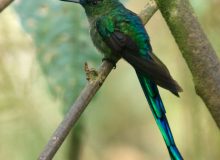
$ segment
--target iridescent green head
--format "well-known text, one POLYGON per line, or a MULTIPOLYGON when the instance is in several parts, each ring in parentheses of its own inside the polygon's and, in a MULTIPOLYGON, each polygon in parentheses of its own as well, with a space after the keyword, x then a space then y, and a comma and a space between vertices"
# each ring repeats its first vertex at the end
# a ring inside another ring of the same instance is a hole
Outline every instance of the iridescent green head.
POLYGON ((63 1, 69 2, 78 3, 85 7, 89 6, 90 7, 97 7, 103 5, 114 3, 116 3, 119 1, 117 0, 60 0, 63 1))
POLYGON ((95 5, 99 5, 104 1, 106 0, 62 0, 60 1, 65 1, 69 2, 78 3, 84 6, 93 6, 94 8, 95 5))
POLYGON ((107 11, 111 10, 119 4, 119 1, 117 0, 62 0, 60 1, 65 1, 70 2, 77 3, 81 4, 84 8, 88 16, 94 16, 106 13, 107 11))

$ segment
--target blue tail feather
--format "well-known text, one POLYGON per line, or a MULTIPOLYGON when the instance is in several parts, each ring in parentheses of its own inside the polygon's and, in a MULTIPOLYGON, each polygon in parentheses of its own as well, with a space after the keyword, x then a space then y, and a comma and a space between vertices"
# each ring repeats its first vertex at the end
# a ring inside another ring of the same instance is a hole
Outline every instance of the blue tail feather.
POLYGON ((171 160, 183 160, 183 159, 180 153, 177 148, 169 126, 169 124, 166 117, 166 111, 165 109, 162 101, 156 84, 141 74, 137 72, 138 77, 145 95, 157 124, 161 132, 167 147, 171 158, 171 160))

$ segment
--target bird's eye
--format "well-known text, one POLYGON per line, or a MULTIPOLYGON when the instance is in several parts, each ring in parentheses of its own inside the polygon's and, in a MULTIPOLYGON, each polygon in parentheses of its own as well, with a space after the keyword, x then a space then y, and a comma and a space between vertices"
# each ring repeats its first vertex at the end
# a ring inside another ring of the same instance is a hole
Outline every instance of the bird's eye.
POLYGON ((97 1, 95 0, 91 3, 94 5, 98 4, 97 3, 97 1))
POLYGON ((95 5, 99 4, 101 1, 102 0, 92 0, 92 4, 95 5))

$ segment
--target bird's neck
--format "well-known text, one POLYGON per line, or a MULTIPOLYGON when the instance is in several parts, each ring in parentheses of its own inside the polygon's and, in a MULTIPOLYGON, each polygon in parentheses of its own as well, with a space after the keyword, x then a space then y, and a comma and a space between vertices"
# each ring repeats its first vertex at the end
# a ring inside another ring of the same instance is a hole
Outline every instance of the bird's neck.
POLYGON ((98 19, 98 18, 111 12, 112 12, 119 7, 119 8, 124 6, 117 0, 108 0, 110 1, 105 1, 105 3, 99 6, 85 6, 84 8, 87 16, 90 23, 92 23, 98 19))

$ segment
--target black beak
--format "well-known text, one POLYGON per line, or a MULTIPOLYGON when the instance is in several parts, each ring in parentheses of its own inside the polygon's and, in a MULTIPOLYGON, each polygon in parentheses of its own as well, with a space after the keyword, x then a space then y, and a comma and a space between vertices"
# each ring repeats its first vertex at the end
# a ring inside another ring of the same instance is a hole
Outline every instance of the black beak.
POLYGON ((80 3, 80 0, 60 0, 63 1, 76 3, 80 3))

